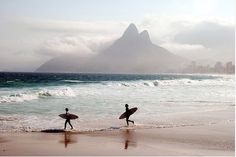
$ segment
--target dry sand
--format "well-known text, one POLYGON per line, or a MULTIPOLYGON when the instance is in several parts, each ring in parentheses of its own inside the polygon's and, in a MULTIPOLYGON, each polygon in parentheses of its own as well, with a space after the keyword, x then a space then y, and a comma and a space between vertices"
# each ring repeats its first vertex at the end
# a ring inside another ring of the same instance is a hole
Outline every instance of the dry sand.
POLYGON ((108 156, 117 155, 133 155, 137 156, 140 155, 171 156, 178 155, 182 156, 186 155, 191 156, 196 156, 200 155, 209 156, 234 156, 235 152, 234 115, 234 110, 226 114, 214 112, 212 116, 218 117, 223 115, 225 117, 231 117, 233 120, 220 121, 213 124, 207 124, 196 126, 184 126, 168 128, 140 129, 122 129, 114 131, 79 132, 79 133, 72 132, 60 133, 41 133, 37 132, 25 133, 2 133, 0 136, 0 155, 53 155, 57 156, 64 155, 71 155, 75 156, 82 155, 110 155, 108 156))

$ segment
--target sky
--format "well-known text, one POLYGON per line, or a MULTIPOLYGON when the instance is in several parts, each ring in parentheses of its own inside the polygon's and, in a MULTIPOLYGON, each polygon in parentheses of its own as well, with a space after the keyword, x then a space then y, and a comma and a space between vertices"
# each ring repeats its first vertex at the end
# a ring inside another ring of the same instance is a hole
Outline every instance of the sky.
POLYGON ((229 61, 234 61, 235 13, 235 0, 49 0, 45 1, 39 0, 0 0, 0 71, 33 71, 45 62, 55 57, 66 54, 70 55, 75 53, 81 55, 94 54, 98 53, 112 43, 115 39, 119 38, 130 23, 134 23, 140 31, 145 30, 149 32, 152 42, 167 49, 173 53, 194 60, 201 62, 214 62, 219 59, 224 62, 229 61))

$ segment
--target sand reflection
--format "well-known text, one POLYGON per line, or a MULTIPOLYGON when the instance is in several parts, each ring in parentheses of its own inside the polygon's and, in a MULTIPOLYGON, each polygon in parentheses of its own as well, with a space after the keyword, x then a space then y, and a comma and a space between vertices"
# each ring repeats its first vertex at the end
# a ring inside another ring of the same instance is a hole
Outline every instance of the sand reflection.
POLYGON ((122 132, 122 136, 124 140, 124 149, 128 149, 130 147, 136 147, 137 145, 137 140, 135 132, 135 130, 127 129, 120 131, 122 132))
POLYGON ((71 144, 77 143, 77 139, 76 135, 70 132, 64 132, 64 136, 63 140, 59 141, 60 143, 64 143, 64 147, 67 148, 68 145, 71 144))

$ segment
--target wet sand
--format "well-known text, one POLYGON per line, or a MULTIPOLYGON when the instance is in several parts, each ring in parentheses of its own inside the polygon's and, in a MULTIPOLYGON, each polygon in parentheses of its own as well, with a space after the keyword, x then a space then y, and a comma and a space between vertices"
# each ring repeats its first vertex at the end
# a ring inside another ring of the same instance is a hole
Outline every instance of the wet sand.
MULTIPOLYGON (((182 156, 186 155, 190 156, 194 155, 195 156, 201 155, 208 156, 234 156, 235 148, 235 136, 234 131, 235 129, 234 120, 228 121, 220 121, 216 123, 196 126, 183 126, 167 128, 139 129, 122 129, 114 131, 77 132, 51 133, 30 132, 28 133, 2 133, 0 136, 0 155, 53 155, 57 156, 64 155, 64 156, 69 155, 75 156, 82 155, 110 155, 108 156, 117 155, 133 155, 137 156, 142 155, 152 155, 171 156, 178 155, 182 156)), ((234 119, 234 111, 230 111, 230 116, 228 113, 224 114, 215 112, 214 116, 217 117, 227 116, 234 119)), ((198 118, 202 118, 200 114, 198 118)))

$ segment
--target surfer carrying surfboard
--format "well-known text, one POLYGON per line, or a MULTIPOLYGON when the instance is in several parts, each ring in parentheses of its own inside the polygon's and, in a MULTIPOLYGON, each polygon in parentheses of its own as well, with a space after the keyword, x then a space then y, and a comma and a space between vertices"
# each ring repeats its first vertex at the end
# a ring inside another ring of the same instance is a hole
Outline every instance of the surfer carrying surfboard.
POLYGON ((134 125, 134 121, 130 120, 129 119, 130 115, 132 114, 129 108, 127 107, 129 107, 128 104, 125 104, 126 112, 126 118, 127 126, 129 126, 129 122, 132 122, 134 125))
POLYGON ((134 121, 130 120, 129 119, 130 115, 131 115, 136 112, 138 108, 136 107, 129 109, 129 105, 127 104, 125 104, 126 111, 119 117, 119 119, 123 119, 126 118, 127 126, 129 126, 129 122, 132 122, 134 125, 134 121))
POLYGON ((66 116, 65 117, 66 119, 64 127, 64 131, 66 128, 68 122, 71 127, 71 131, 73 128, 73 127, 71 123, 70 122, 70 118, 71 120, 70 115, 68 111, 70 110, 67 108, 65 108, 66 112, 65 114, 66 116))

